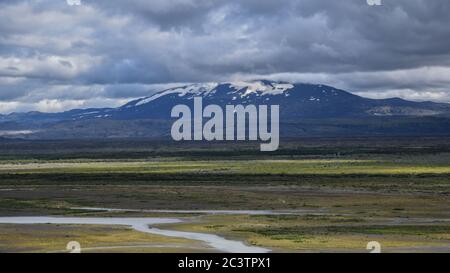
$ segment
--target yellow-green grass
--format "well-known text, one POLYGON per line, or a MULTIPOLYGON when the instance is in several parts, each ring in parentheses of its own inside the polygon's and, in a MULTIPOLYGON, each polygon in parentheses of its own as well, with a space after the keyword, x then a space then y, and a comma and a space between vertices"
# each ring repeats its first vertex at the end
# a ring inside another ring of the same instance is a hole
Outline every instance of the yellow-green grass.
POLYGON ((116 173, 146 173, 163 174, 196 173, 268 174, 300 174, 323 175, 349 175, 354 174, 377 175, 420 174, 450 174, 450 155, 442 155, 442 157, 433 161, 428 157, 423 158, 417 157, 405 157, 398 159, 394 158, 366 159, 324 159, 308 160, 304 159, 288 160, 284 159, 274 160, 250 160, 246 161, 234 160, 204 161, 166 161, 116 162, 94 162, 62 163, 58 162, 44 163, 0 164, 0 173, 116 173))
POLYGON ((294 216, 212 216, 204 217, 203 221, 178 225, 166 225, 166 227, 187 231, 216 233, 229 238, 243 240, 248 244, 272 249, 277 252, 367 252, 366 247, 368 242, 375 241, 379 242, 385 251, 421 251, 425 252, 435 250, 439 248, 450 248, 450 225, 434 224, 427 226, 414 226, 402 225, 396 226, 382 225, 387 220, 378 219, 366 220, 352 216, 294 216))
POLYGON ((76 241, 80 243, 85 252, 169 252, 196 251, 211 251, 199 242, 185 239, 154 235, 135 231, 130 228, 117 226, 93 225, 24 225, 0 224, 0 252, 64 252, 68 243, 72 241, 76 241))

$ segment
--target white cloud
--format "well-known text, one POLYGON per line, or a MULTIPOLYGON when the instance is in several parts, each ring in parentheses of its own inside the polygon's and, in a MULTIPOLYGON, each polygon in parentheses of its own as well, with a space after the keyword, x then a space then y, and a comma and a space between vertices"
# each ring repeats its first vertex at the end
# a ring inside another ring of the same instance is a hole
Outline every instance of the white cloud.
POLYGON ((14 112, 26 112, 31 111, 50 112, 48 113, 66 111, 66 110, 78 108, 84 109, 89 108, 98 108, 117 107, 123 105, 128 102, 128 99, 110 99, 94 98, 96 99, 84 100, 66 100, 50 99, 46 99, 31 103, 27 102, 14 101, 6 102, 0 102, 0 113, 4 114, 8 114, 14 112))
POLYGON ((55 99, 47 99, 45 100, 40 101, 36 104, 36 108, 38 111, 45 112, 60 112, 65 110, 66 109, 79 108, 83 106, 85 101, 67 100, 62 101, 55 99))
POLYGON ((19 102, 1 102, 0 100, 0 113, 10 113, 14 111, 20 111, 21 109, 21 103, 19 102))
POLYGON ((82 55, 74 56, 51 56, 42 55, 29 58, 5 57, 0 57, 0 77, 18 77, 41 78, 49 78, 55 80, 68 80, 76 77, 83 73, 86 73, 93 66, 100 63, 100 58, 96 57, 82 55))
POLYGON ((450 95, 448 92, 440 91, 432 91, 434 90, 426 91, 420 91, 409 89, 391 89, 393 90, 381 91, 375 91, 357 92, 353 92, 356 94, 365 97, 377 99, 394 98, 401 98, 414 101, 427 101, 442 102, 446 102, 450 103, 450 95))

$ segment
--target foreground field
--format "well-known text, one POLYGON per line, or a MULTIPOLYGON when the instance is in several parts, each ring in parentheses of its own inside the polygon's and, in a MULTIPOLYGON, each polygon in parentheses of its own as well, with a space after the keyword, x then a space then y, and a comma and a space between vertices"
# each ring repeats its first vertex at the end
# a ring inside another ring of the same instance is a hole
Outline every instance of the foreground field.
MULTIPOLYGON (((0 160, 0 216, 43 216, 47 215, 89 217, 174 217, 182 219, 184 223, 158 226, 158 228, 213 234, 280 252, 367 252, 366 246, 369 241, 379 241, 384 252, 450 252, 450 156, 448 139, 435 139, 426 145, 407 141, 391 140, 383 144, 368 144, 358 141, 306 145, 289 144, 284 151, 273 155, 256 155, 244 146, 242 153, 234 152, 226 156, 221 146, 218 150, 194 147, 189 151, 181 152, 175 148, 153 155, 150 148, 145 155, 138 156, 128 149, 98 153, 96 157, 91 153, 30 149, 17 151, 17 156, 9 155, 0 160), (171 212, 166 210, 288 210, 293 213, 286 215, 237 215, 171 212), (80 210, 81 207, 125 209, 129 211, 80 210)), ((0 252, 47 252, 64 251, 67 241, 78 241, 90 252, 192 252, 215 251, 202 242, 140 233, 126 227, 108 226, 36 225, 22 225, 0 224, 0 252)), ((11 152, 11 144, 3 146, 6 155, 11 152)))

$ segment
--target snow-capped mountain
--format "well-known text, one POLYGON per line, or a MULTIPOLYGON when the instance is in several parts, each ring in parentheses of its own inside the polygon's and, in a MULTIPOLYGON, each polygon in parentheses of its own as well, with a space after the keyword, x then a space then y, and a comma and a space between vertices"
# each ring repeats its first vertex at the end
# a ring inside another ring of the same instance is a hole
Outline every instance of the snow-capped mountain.
POLYGON ((280 115, 286 119, 312 118, 362 117, 383 116, 435 116, 448 114, 450 110, 449 105, 426 102, 420 103, 397 99, 375 100, 361 97, 326 85, 298 84, 261 80, 261 81, 193 84, 169 89, 150 96, 132 101, 121 107, 113 110, 107 109, 87 115, 83 112, 82 117, 96 118, 126 119, 169 118, 171 108, 178 104, 184 104, 191 105, 194 97, 202 97, 205 105, 214 104, 222 106, 239 104, 246 105, 250 104, 259 105, 280 105, 280 115))
POLYGON ((280 105, 281 134, 291 136, 343 134, 347 135, 372 134, 450 134, 450 104, 427 102, 412 102, 396 98, 379 100, 364 98, 336 88, 324 85, 304 84, 260 80, 258 81, 191 84, 165 90, 147 97, 134 100, 118 108, 88 109, 77 109, 61 113, 18 113, 0 116, 0 130, 31 130, 39 132, 34 136, 55 138, 64 137, 158 137, 168 134, 172 120, 170 116, 171 110, 175 105, 184 104, 193 106, 194 97, 202 97, 204 105, 216 104, 223 107, 227 105, 280 105))
MULTIPOLYGON (((213 97, 221 94, 224 99, 228 95, 234 101, 245 99, 254 95, 257 97, 275 95, 282 95, 287 91, 294 88, 294 85, 286 83, 282 83, 262 81, 256 81, 252 82, 245 82, 225 83, 223 84, 217 83, 195 84, 169 89, 149 97, 136 100, 126 105, 126 107, 139 106, 149 103, 157 99, 168 95, 175 94, 179 97, 183 97, 187 99, 191 99, 199 96, 204 98, 213 97)), ((268 96, 266 100, 270 99, 268 96)))

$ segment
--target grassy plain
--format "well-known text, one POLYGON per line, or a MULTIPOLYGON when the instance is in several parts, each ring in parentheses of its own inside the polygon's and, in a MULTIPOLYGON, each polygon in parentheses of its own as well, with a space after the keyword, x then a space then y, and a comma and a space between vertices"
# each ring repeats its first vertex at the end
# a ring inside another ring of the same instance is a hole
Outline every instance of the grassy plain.
MULTIPOLYGON (((144 141, 100 143, 85 142, 44 142, 40 144, 5 140, 0 142, 0 216, 54 215, 87 217, 92 216, 119 217, 128 216, 161 216, 184 217, 186 223, 163 226, 172 229, 212 233, 282 252, 368 252, 365 248, 368 241, 380 241, 384 252, 450 252, 450 138, 437 138, 353 139, 309 139, 284 142, 280 150, 272 154, 261 154, 252 146, 208 145, 179 146, 175 144, 157 143, 144 141), (294 210, 307 212, 294 215, 187 215, 141 212, 108 212, 75 210, 74 207, 95 207, 148 210, 169 209, 215 210, 219 209, 242 210, 294 210)), ((92 249, 92 251, 129 251, 138 252, 185 251, 210 251, 194 241, 143 234, 126 228, 105 226, 0 225, 0 252, 48 252, 60 250, 66 241, 77 240, 89 247, 102 246, 135 246, 143 243, 143 247, 92 249)))

